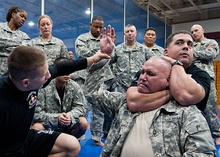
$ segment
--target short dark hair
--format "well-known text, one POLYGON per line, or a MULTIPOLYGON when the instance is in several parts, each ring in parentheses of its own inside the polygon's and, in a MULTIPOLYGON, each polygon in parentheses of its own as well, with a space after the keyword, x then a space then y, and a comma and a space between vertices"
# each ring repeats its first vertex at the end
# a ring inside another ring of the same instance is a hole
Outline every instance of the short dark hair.
POLYGON ((101 16, 94 16, 92 19, 92 23, 96 20, 100 21, 104 21, 103 17, 101 16))
POLYGON ((8 58, 8 67, 9 73, 12 79, 15 80, 20 80, 24 78, 24 77, 28 77, 32 78, 36 77, 34 72, 39 68, 45 65, 47 62, 46 54, 42 51, 36 48, 28 46, 18 46, 11 52, 8 58))
POLYGON ((8 23, 11 19, 12 15, 12 13, 25 12, 26 14, 26 11, 16 6, 12 6, 12 7, 8 9, 8 11, 6 15, 6 20, 8 23))
POLYGON ((68 58, 64 57, 59 57, 55 59, 54 63, 56 63, 66 60, 68 60, 68 58))
POLYGON ((152 27, 150 27, 146 29, 144 34, 147 34, 145 33, 149 30, 153 30, 155 32, 157 31, 152 27))
POLYGON ((174 36, 178 34, 187 34, 191 36, 193 40, 192 34, 188 31, 184 30, 179 30, 173 33, 166 39, 165 45, 166 49, 170 44, 172 41, 174 36))

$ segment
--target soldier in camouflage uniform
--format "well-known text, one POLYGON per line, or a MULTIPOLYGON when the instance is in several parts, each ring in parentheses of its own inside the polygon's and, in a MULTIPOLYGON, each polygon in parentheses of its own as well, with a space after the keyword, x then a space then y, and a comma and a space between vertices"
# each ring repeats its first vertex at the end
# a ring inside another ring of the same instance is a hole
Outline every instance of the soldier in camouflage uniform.
POLYGON ((156 39, 156 31, 155 29, 150 27, 151 28, 148 28, 145 30, 144 37, 145 42, 143 44, 150 49, 153 53, 154 54, 160 56, 158 55, 163 55, 164 53, 164 48, 161 47, 155 43, 156 39))
POLYGON ((135 26, 130 24, 129 24, 125 26, 124 30, 125 42, 118 45, 113 53, 111 58, 111 62, 113 67, 113 71, 115 75, 116 79, 117 86, 116 89, 118 92, 125 93, 129 86, 132 81, 132 80, 136 73, 147 59, 154 55, 147 47, 140 43, 136 41, 137 31, 135 26))
MULTIPOLYGON (((85 132, 87 129, 88 123, 85 117, 85 110, 84 106, 86 103, 86 99, 84 95, 82 90, 76 82, 70 79, 70 75, 63 75, 65 76, 60 76, 51 81, 49 85, 45 88, 39 90, 38 96, 39 100, 35 110, 34 120, 33 121, 34 125, 32 127, 33 129, 42 130, 54 130, 66 133, 73 135, 78 138, 85 134, 85 132)), ((68 59, 66 58, 56 58, 55 63, 68 59)))
POLYGON ((8 71, 7 63, 7 59, 12 50, 16 47, 20 45, 23 45, 30 41, 30 40, 29 36, 25 33, 19 30, 20 26, 21 28, 25 22, 27 18, 27 14, 26 11, 18 7, 12 6, 8 11, 6 17, 7 22, 5 23, 0 23, 0 75, 2 75, 6 72, 8 71))
POLYGON ((56 58, 63 57, 69 58, 69 56, 67 48, 64 44, 63 41, 57 38, 52 36, 52 30, 53 22, 51 18, 47 15, 41 15, 38 21, 38 26, 40 30, 41 34, 40 36, 31 40, 29 44, 31 46, 39 49, 45 52, 47 56, 49 65, 53 64, 56 58))
MULTIPOLYGON (((97 52, 100 48, 100 35, 102 32, 104 25, 104 21, 102 17, 100 16, 94 16, 90 24, 90 31, 79 36, 77 38, 75 42, 75 51, 79 58, 83 57, 87 57, 91 56, 97 52)), ((93 141, 94 140, 95 145, 103 146, 101 139, 102 133, 102 129, 104 134, 107 134, 109 129, 112 122, 112 119, 105 115, 93 105, 92 106, 91 120, 90 127, 93 141)), ((110 91, 112 90, 112 85, 114 82, 114 76, 111 70, 110 66, 106 66, 105 73, 105 81, 106 89, 110 91)), ((88 74, 88 69, 86 70, 78 71, 77 74, 79 78, 74 78, 77 79, 83 84, 88 74)), ((96 65, 102 64, 103 61, 100 62, 96 65)), ((87 88, 86 85, 85 88, 87 88)))
POLYGON ((217 105, 216 101, 217 101, 215 82, 215 76, 213 63, 214 59, 218 56, 219 52, 219 47, 218 43, 214 40, 212 39, 208 39, 204 37, 204 30, 201 25, 196 24, 191 27, 191 32, 195 41, 194 42, 194 58, 193 62, 200 68, 204 70, 210 75, 211 79, 210 92, 206 108, 205 109, 204 114, 210 127, 213 137, 214 138, 217 145, 220 145, 220 127, 219 120, 217 116, 217 105))
MULTIPOLYGON (((149 157, 162 156, 181 157, 192 156, 199 157, 204 156, 209 157, 213 157, 214 155, 215 148, 207 122, 201 113, 195 105, 184 107, 180 106, 174 99, 169 101, 159 108, 149 112, 132 112, 128 109, 125 95, 118 92, 110 92, 103 89, 103 69, 99 69, 90 73, 86 81, 87 91, 86 95, 88 100, 98 105, 99 108, 114 117, 114 123, 113 123, 100 156, 103 157, 132 157, 137 156, 142 157, 149 157)), ((171 68, 171 64, 159 57, 155 56, 145 62, 144 66, 142 68, 142 72, 138 82, 137 92, 145 94, 149 94, 166 89, 169 85, 169 79, 171 68)), ((171 100, 171 95, 169 92, 169 97, 171 100)))

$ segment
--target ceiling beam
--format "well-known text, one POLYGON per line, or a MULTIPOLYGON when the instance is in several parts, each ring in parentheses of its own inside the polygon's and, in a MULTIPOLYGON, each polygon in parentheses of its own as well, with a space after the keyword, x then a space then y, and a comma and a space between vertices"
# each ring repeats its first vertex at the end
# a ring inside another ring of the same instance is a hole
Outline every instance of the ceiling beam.
POLYGON ((159 1, 171 10, 178 16, 180 16, 180 14, 169 5, 165 2, 162 0, 159 1))
POLYGON ((202 12, 195 4, 192 0, 188 0, 194 7, 194 9, 195 7, 197 11, 201 14, 202 14, 202 12))
POLYGON ((174 18, 169 15, 161 8, 156 4, 153 2, 155 1, 149 0, 147 3, 151 6, 155 8, 155 10, 156 8, 158 12, 166 16, 167 18, 172 19, 174 18))

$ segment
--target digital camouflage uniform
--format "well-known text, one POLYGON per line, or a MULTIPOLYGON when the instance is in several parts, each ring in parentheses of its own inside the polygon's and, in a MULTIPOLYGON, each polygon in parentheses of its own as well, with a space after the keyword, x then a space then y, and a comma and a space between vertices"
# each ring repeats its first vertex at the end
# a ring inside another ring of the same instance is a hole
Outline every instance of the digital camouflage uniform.
POLYGON ((215 76, 213 62, 219 53, 219 48, 218 44, 215 40, 206 38, 201 42, 194 42, 194 58, 193 63, 194 61, 195 65, 204 70, 209 74, 211 78, 210 91, 210 92, 206 107, 204 111, 204 114, 207 121, 211 130, 213 137, 220 137, 220 130, 219 132, 220 126, 219 121, 217 115, 217 103, 216 105, 217 100, 215 82, 215 76))
MULTIPOLYGON (((196 106, 192 105, 187 107, 181 107, 176 101, 172 100, 166 104, 159 108, 156 112, 151 125, 149 131, 152 147, 155 157, 186 157, 190 156, 199 157, 213 157, 214 155, 215 148, 208 125, 200 110, 198 110, 196 106)), ((130 112, 127 107, 125 95, 121 93, 117 92, 111 92, 107 91, 102 88, 103 82, 102 69, 94 72, 89 75, 86 82, 87 88, 86 93, 87 99, 97 105, 101 110, 109 114, 114 118, 114 122, 111 127, 100 156, 103 157, 119 157, 124 143, 129 132, 135 124, 136 119, 142 112, 130 112)))
POLYGON ((125 93, 130 85, 137 71, 139 71, 142 67, 145 61, 151 57, 152 56, 154 56, 154 53, 150 52, 150 50, 144 45, 137 42, 136 43, 133 48, 129 48, 129 46, 124 43, 118 45, 115 49, 113 53, 111 58, 111 62, 113 66, 113 72, 114 72, 117 85, 116 89, 117 89, 118 92, 125 93))
POLYGON ((19 30, 12 31, 8 26, 7 23, 0 23, 0 75, 3 75, 6 71, 7 73, 8 68, 7 63, 7 59, 12 50, 18 46, 23 45, 24 45, 31 40, 30 39, 29 36, 25 33, 19 30))
POLYGON ((159 55, 164 55, 164 48, 163 48, 156 44, 154 44, 154 47, 150 48, 149 49, 155 54, 153 55, 161 56, 159 55))
POLYGON ((28 45, 39 49, 43 51, 47 55, 48 63, 49 65, 53 64, 56 58, 63 57, 69 58, 69 56, 67 48, 64 44, 63 41, 57 38, 52 36, 50 40, 45 40, 40 37, 39 37, 32 39, 28 45))
MULTIPOLYGON (((87 33, 82 34, 78 37, 77 38, 75 42, 75 51, 79 58, 82 57, 89 57, 95 54, 100 48, 100 39, 99 37, 97 38, 92 35, 91 32, 87 32, 87 33)), ((92 108, 92 114, 91 118, 90 127, 92 138, 92 139, 97 141, 101 141, 102 130, 105 132, 103 133, 107 133, 109 129, 112 122, 111 118, 105 115, 93 105, 92 104, 91 110, 92 108), (105 124, 104 121, 104 119, 105 120, 105 124), (104 122, 104 126, 103 125, 104 122)), ((106 89, 111 91, 112 90, 112 86, 114 82, 114 76, 111 70, 110 65, 107 65, 104 71, 105 75, 105 81, 106 89)), ((82 80, 84 80, 80 82, 84 82, 85 81, 88 74, 88 69, 79 71, 77 73, 78 77, 82 80)), ((100 62, 93 64, 93 66, 101 64, 103 64, 107 61, 105 60, 100 61, 100 62)), ((85 85, 84 88, 87 88, 85 85)))
POLYGON ((52 130, 60 130, 61 128, 58 129, 58 115, 64 112, 68 114, 71 117, 72 121, 72 125, 74 125, 79 122, 79 117, 83 116, 85 115, 85 111, 84 104, 86 104, 86 99, 83 93, 83 92, 77 83, 72 80, 69 80, 69 81, 65 88, 64 93, 63 99, 62 103, 60 97, 58 94, 55 83, 55 80, 52 80, 48 86, 39 90, 38 97, 38 101, 36 106, 34 118, 33 122, 35 123, 38 122, 42 123, 45 127, 46 128, 52 130))

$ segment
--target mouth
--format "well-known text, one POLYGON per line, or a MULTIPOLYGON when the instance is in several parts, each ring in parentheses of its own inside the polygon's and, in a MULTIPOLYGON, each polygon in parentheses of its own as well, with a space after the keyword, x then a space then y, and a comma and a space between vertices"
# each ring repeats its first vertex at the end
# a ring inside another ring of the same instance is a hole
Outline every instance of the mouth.
POLYGON ((190 55, 188 53, 184 52, 180 54, 182 57, 188 57, 190 55))
POLYGON ((140 88, 148 88, 148 86, 142 83, 139 83, 138 86, 140 88))
POLYGON ((69 80, 71 78, 69 77, 64 77, 65 80, 69 80))

